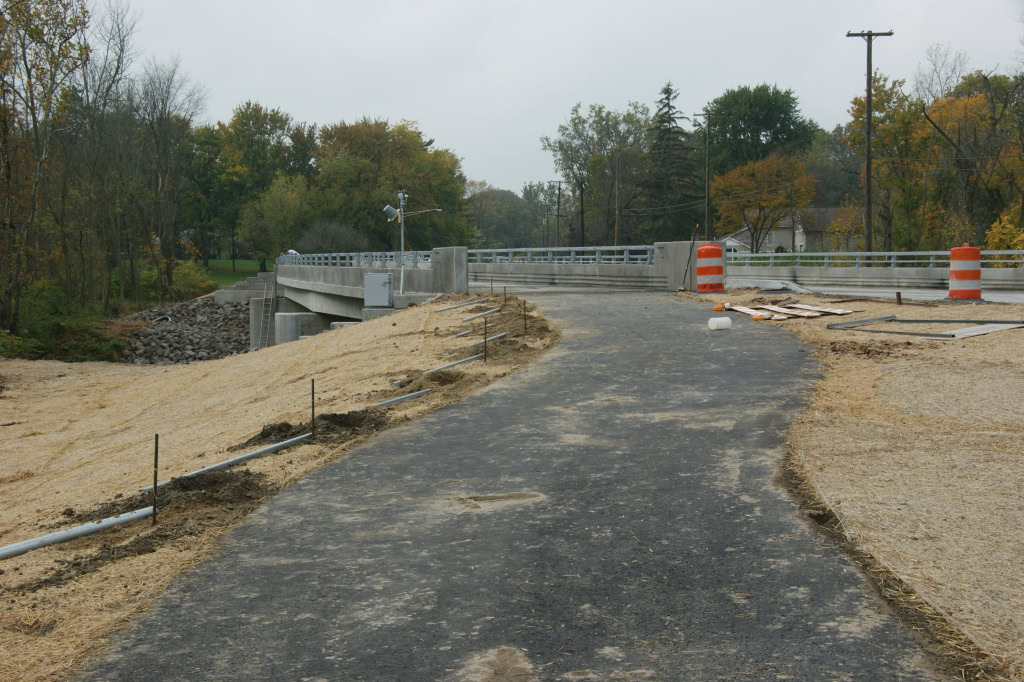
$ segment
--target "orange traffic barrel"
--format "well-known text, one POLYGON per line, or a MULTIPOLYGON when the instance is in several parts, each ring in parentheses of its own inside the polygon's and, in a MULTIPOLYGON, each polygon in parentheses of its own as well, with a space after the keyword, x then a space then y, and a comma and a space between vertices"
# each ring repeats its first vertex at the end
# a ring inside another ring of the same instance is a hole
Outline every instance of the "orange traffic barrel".
POLYGON ((949 299, 981 299, 981 281, 980 248, 972 247, 965 243, 962 247, 955 247, 951 249, 950 256, 949 281, 949 299))
POLYGON ((697 264, 696 268, 698 292, 720 292, 725 290, 724 283, 724 269, 725 263, 722 248, 716 244, 705 244, 698 247, 697 252, 697 264))

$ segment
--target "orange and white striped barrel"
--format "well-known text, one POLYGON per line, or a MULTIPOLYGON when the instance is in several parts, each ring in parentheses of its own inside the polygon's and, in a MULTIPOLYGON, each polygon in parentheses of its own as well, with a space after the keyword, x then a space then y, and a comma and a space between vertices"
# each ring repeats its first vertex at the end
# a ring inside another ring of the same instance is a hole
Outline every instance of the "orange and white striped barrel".
POLYGON ((698 247, 696 272, 697 276, 697 292, 720 292, 725 290, 724 283, 724 270, 725 262, 722 248, 716 244, 705 244, 698 247))
POLYGON ((949 299, 981 299, 981 291, 980 248, 972 247, 965 243, 962 247, 955 247, 951 249, 950 256, 949 281, 949 299))

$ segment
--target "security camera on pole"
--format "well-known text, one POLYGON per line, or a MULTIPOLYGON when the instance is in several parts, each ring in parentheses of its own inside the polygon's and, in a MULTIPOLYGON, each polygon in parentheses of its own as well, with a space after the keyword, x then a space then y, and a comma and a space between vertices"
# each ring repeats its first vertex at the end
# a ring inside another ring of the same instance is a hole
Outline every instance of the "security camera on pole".
MULTIPOLYGON (((405 206, 409 195, 403 190, 399 190, 397 194, 400 206, 397 210, 387 204, 383 210, 389 222, 397 218, 400 226, 400 294, 404 294, 404 273, 405 265, 404 242, 404 219, 406 216, 405 206)), ((408 215, 415 215, 430 212, 442 212, 441 208, 433 208, 414 212, 408 215)))

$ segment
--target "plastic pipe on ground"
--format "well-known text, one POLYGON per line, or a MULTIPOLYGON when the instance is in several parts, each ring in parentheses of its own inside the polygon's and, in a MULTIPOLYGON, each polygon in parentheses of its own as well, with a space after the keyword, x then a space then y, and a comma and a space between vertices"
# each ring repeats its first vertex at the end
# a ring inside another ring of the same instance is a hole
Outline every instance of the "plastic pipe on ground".
POLYGON ((431 389, 425 389, 403 396, 375 404, 373 407, 384 407, 392 405, 411 399, 419 397, 431 392, 431 389))
POLYGON ((423 373, 425 375, 435 372, 453 367, 462 364, 474 361, 483 358, 483 354, 478 354, 473 356, 447 364, 433 369, 428 370, 423 373))
POLYGON ((435 310, 435 312, 442 312, 459 308, 471 305, 488 301, 486 297, 481 299, 475 300, 435 310))
POLYGON ((457 333, 454 337, 459 338, 466 336, 470 334, 475 330, 472 329, 457 333))
POLYGON ((0 548, 0 560, 12 557, 53 544, 64 542, 112 527, 151 516, 154 508, 151 506, 104 519, 32 539, 9 545, 0 548))
MULTIPOLYGON (((248 459, 259 456, 272 453, 299 443, 311 437, 312 433, 306 433, 279 443, 272 445, 217 463, 208 466, 156 484, 158 488, 168 484, 177 478, 187 478, 196 476, 200 474, 229 467, 248 459)), ((148 486, 141 489, 143 493, 151 491, 154 486, 148 486)))
MULTIPOLYGON (((497 340, 507 336, 508 332, 503 332, 494 336, 487 338, 486 341, 489 342, 497 340)), ((483 340, 468 344, 467 348, 472 348, 483 344, 484 342, 483 340)))
POLYGON ((466 322, 498 312, 502 309, 497 307, 463 319, 463 322, 466 322))

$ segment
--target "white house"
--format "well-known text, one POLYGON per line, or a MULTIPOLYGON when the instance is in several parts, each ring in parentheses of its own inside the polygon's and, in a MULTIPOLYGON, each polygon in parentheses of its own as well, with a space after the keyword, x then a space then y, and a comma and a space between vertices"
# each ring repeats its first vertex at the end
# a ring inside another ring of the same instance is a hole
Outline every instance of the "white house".
MULTIPOLYGON (((778 226, 766 235, 760 247, 760 252, 822 252, 832 250, 825 236, 829 226, 840 210, 840 207, 813 207, 795 210, 781 220, 778 226)), ((744 227, 724 237, 727 253, 748 253, 752 251, 749 227, 744 227)), ((853 238, 840 245, 840 250, 854 250, 858 249, 857 238, 853 238)))

